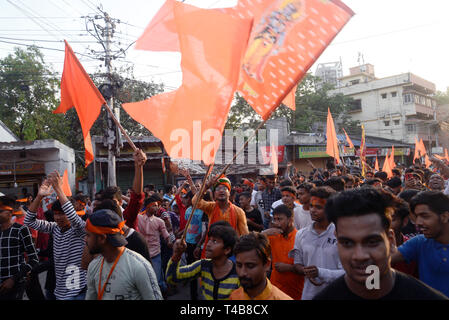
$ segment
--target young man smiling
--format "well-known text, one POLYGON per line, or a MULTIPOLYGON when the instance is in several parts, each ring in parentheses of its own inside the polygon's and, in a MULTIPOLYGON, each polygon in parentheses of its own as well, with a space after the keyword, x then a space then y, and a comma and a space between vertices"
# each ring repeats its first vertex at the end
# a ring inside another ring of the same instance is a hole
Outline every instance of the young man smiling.
POLYGON ((416 300, 447 299, 443 294, 433 289, 416 279, 391 268, 391 255, 394 248, 394 233, 391 229, 391 216, 393 209, 389 200, 378 189, 367 187, 356 190, 346 191, 330 199, 326 205, 326 214, 329 220, 335 223, 338 242, 338 253, 346 274, 337 279, 313 298, 319 300, 416 300), (372 275, 367 271, 368 267, 374 268, 373 278, 367 279, 372 275))
POLYGON ((392 262, 406 261, 407 262, 415 261, 418 265, 419 275, 420 280, 435 289, 439 290, 447 296, 449 296, 449 197, 440 192, 434 191, 425 191, 419 193, 411 199, 410 206, 412 211, 416 217, 416 226, 424 233, 411 239, 403 244, 398 248, 398 252, 394 253, 392 257, 392 262))

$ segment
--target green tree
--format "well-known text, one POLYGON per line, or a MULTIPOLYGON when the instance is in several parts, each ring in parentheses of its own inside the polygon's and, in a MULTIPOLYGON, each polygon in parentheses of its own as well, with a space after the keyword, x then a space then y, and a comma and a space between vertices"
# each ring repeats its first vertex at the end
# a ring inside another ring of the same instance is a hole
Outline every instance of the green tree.
POLYGON ((56 115, 51 112, 58 106, 59 79, 56 74, 44 61, 43 54, 35 47, 28 47, 26 51, 17 47, 13 53, 0 60, 0 119, 22 140, 30 140, 54 138, 64 142, 67 134, 66 123, 63 115, 56 115))
POLYGON ((438 104, 441 105, 449 104, 449 88, 448 86, 445 92, 439 91, 438 90, 435 96, 436 99, 438 104))

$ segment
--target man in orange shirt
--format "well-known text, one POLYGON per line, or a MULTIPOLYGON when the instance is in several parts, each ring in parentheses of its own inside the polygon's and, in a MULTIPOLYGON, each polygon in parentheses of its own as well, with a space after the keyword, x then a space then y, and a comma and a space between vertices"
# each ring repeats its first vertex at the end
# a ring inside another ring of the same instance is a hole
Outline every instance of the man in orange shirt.
MULTIPOLYGON (((240 208, 230 202, 231 182, 225 177, 220 177, 215 184, 213 188, 214 196, 215 201, 206 201, 201 199, 198 204, 198 208, 208 215, 209 221, 208 225, 210 226, 215 222, 223 220, 229 222, 239 236, 249 233, 247 223, 245 212, 240 208)), ((202 257, 203 259, 205 256, 205 249, 207 245, 208 239, 206 236, 202 257)), ((198 192, 192 199, 192 203, 195 203, 198 196, 198 192)))
POLYGON ((276 286, 295 300, 301 300, 301 297, 304 284, 304 276, 300 275, 295 272, 294 259, 288 257, 288 253, 293 249, 297 231, 293 224, 293 210, 285 205, 280 205, 273 210, 273 227, 262 232, 264 234, 268 237, 271 246, 272 264, 271 283, 276 286))
POLYGON ((239 279, 241 287, 233 291, 230 296, 230 300, 291 300, 293 299, 270 282, 266 276, 271 264, 271 248, 270 243, 267 237, 260 233, 252 232, 240 237, 234 248, 234 253, 236 257, 236 269, 239 279))

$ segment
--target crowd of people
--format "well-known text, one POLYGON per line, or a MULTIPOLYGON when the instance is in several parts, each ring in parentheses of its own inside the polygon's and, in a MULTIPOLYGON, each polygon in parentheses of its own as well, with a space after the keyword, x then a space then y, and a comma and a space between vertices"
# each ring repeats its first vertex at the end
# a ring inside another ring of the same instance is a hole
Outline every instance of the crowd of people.
POLYGON ((360 167, 339 165, 329 162, 326 168, 315 168, 312 163, 309 173, 297 172, 290 164, 283 176, 260 176, 255 179, 246 178, 234 183, 224 175, 211 177, 207 181, 204 194, 200 194, 200 185, 194 183, 187 169, 178 170, 185 180, 179 187, 167 185, 162 192, 156 190, 154 185, 144 185, 143 168, 147 159, 140 149, 134 153, 135 174, 132 186, 124 193, 117 187, 109 187, 96 193, 93 199, 79 192, 68 198, 63 192, 63 180, 58 172, 51 173, 41 184, 36 195, 21 199, 11 196, 0 196, 0 300, 20 300, 26 297, 32 300, 163 300, 175 294, 181 284, 190 283, 190 300, 353 300, 372 299, 395 300, 447 300, 449 296, 449 170, 447 162, 433 158, 430 169, 419 163, 408 167, 399 166, 392 170, 393 176, 381 171, 362 172, 360 167), (46 271, 46 282, 42 289, 38 275, 46 271), (53 192, 58 199, 49 205, 46 201, 53 192))

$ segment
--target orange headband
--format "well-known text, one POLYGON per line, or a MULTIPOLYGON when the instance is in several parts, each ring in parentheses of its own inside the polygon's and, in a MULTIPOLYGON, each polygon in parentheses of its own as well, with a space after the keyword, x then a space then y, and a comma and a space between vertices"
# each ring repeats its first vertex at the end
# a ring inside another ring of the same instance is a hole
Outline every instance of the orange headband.
POLYGON ((0 208, 0 210, 5 211, 13 211, 15 210, 11 207, 3 205, 1 205, 0 208))
POLYGON ((282 191, 281 193, 283 196, 285 192, 286 193, 290 195, 294 198, 296 198, 296 194, 292 192, 288 191, 282 191))
POLYGON ((88 219, 86 223, 86 230, 87 230, 93 233, 100 234, 114 234, 119 233, 124 234, 124 232, 122 229, 125 224, 125 221, 120 222, 117 228, 105 227, 98 226, 94 226, 90 221, 90 219, 88 219))
POLYGON ((15 200, 18 202, 28 202, 28 199, 26 198, 21 199, 15 200))

